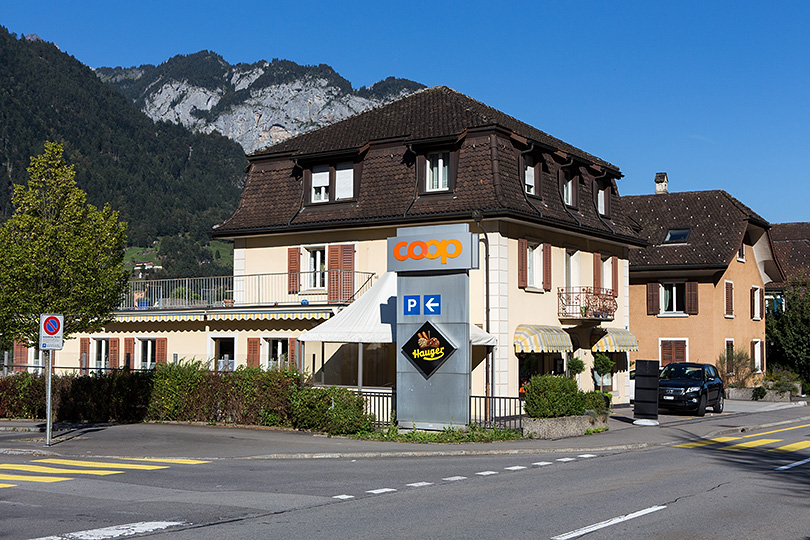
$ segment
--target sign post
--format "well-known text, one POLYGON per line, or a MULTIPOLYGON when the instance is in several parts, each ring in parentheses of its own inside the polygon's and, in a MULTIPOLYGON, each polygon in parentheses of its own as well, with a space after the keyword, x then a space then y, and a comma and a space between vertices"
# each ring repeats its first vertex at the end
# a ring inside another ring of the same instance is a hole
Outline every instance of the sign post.
POLYGON ((478 267, 478 239, 465 224, 403 228, 397 229, 397 236, 388 238, 388 270, 397 272, 398 307, 396 334, 397 347, 396 408, 399 425, 406 428, 437 430, 468 425, 470 418, 469 396, 471 368, 469 270, 478 267))
POLYGON ((64 320, 62 315, 50 314, 44 314, 40 315, 39 349, 45 353, 46 359, 46 446, 51 446, 52 430, 52 350, 61 350, 63 347, 63 334, 64 320))

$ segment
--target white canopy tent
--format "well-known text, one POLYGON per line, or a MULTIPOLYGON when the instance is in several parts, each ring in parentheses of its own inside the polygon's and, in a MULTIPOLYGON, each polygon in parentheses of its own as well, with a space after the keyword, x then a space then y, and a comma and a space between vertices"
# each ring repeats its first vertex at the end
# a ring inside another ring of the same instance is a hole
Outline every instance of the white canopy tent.
MULTIPOLYGON (((397 302, 397 277, 395 273, 387 272, 367 292, 336 315, 313 329, 303 333, 297 340, 304 342, 354 343, 396 343, 397 302)), ((497 338, 471 323, 470 328, 470 343, 475 346, 497 346, 497 338)), ((362 374, 363 347, 358 347, 358 373, 362 374)))

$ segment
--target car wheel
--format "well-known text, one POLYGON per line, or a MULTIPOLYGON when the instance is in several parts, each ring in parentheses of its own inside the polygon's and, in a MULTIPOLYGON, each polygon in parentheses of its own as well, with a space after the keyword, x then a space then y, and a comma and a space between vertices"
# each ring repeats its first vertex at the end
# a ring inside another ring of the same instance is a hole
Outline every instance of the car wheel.
POLYGON ((718 413, 722 413, 724 408, 724 397, 722 392, 721 392, 718 397, 717 401, 713 407, 713 412, 718 413))
POLYGON ((707 398, 705 394, 700 397, 700 399, 699 404, 696 410, 696 415, 702 418, 705 414, 707 403, 707 398))

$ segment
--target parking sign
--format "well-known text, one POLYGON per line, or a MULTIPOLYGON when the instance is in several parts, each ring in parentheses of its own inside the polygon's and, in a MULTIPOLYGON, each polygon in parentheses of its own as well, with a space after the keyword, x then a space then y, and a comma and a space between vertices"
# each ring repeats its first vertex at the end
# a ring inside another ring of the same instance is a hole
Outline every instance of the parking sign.
POLYGON ((61 350, 63 347, 63 329, 64 323, 62 315, 50 314, 44 314, 40 316, 40 332, 39 336, 40 350, 61 350))

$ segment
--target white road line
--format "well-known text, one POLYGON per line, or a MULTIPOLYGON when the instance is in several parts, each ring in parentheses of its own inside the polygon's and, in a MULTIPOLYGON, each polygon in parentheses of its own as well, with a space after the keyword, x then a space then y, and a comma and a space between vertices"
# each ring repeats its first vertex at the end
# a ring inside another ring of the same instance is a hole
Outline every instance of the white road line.
POLYGON ((667 508, 663 505, 661 506, 655 506, 629 514, 617 517, 592 525, 573 531, 552 537, 551 540, 567 540, 578 537, 603 528, 636 518, 667 508))
POLYGON ((794 467, 802 465, 808 463, 810 463, 810 458, 808 458, 803 460, 786 465, 779 467, 774 470, 778 471, 782 471, 790 469, 794 467))
POLYGON ((415 482, 417 483, 413 483, 405 484, 409 487, 414 487, 418 488, 419 487, 425 487, 433 485, 433 483, 429 482, 415 482))
POLYGON ((544 461, 540 462, 536 462, 532 464, 535 467, 541 467, 549 465, 552 465, 552 462, 544 461))
POLYGON ((483 471, 481 472, 476 473, 476 475, 483 476, 495 475, 499 473, 496 471, 483 471))
POLYGON ((453 482, 467 479, 467 477, 463 476, 451 476, 453 477, 449 477, 443 478, 444 481, 453 482))
POLYGON ((513 471, 517 471, 527 469, 527 467, 523 466, 513 466, 509 467, 506 467, 505 470, 513 471))
POLYGON ((590 458, 597 457, 596 455, 592 454, 583 454, 578 456, 580 458, 586 459, 590 458))
POLYGON ((175 526, 185 525, 185 522, 171 522, 160 521, 156 522, 141 522, 83 531, 68 533, 36 539, 37 540, 103 540, 147 533, 175 526))
POLYGON ((574 461, 577 459, 575 458, 567 457, 569 458, 560 458, 555 461, 562 462, 569 462, 574 461))
POLYGON ((341 495, 333 496, 332 498, 338 499, 341 500, 346 500, 356 498, 352 495, 342 494, 341 495))
POLYGON ((393 492, 396 492, 397 490, 393 488, 379 488, 381 489, 367 490, 366 492, 374 495, 393 492))

